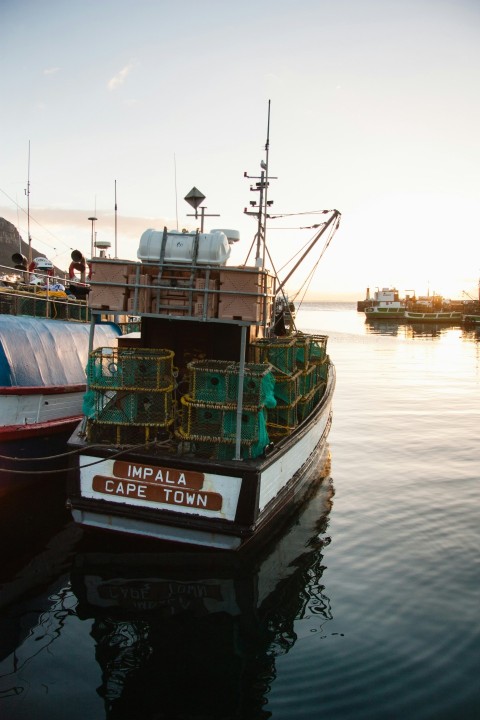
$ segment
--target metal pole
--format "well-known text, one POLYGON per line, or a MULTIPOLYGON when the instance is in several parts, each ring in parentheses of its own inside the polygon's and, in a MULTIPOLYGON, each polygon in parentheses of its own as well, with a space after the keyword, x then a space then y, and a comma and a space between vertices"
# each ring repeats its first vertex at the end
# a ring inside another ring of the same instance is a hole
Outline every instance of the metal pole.
POLYGON ((247 326, 243 325, 241 328, 241 341, 239 365, 237 403, 236 426, 236 442, 234 460, 241 460, 241 437, 242 425, 243 403, 243 390, 244 382, 245 362, 246 334, 247 326))
POLYGON ((97 218, 92 216, 87 219, 92 222, 91 231, 91 253, 90 257, 93 258, 94 256, 94 224, 97 219, 97 218))

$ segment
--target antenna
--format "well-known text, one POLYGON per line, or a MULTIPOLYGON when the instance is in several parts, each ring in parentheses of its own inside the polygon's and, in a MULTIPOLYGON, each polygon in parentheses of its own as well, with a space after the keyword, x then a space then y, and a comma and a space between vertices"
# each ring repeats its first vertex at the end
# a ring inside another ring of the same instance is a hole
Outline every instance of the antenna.
POLYGON ((28 264, 30 265, 32 261, 32 250, 30 230, 30 174, 30 141, 29 139, 28 150, 28 164, 27 187, 25 193, 27 197, 27 223, 28 245, 28 264))
POLYGON ((174 174, 175 192, 175 196, 176 218, 176 228, 178 232, 179 227, 178 222, 178 203, 177 186, 177 182, 176 161, 176 157, 174 152, 174 174))
POLYGON ((94 250, 95 244, 94 246, 95 230, 95 222, 98 218, 94 216, 91 216, 87 219, 92 222, 91 223, 91 253, 90 255, 91 259, 94 258, 94 250))
POLYGON ((267 211, 274 202, 267 198, 269 182, 270 179, 278 179, 269 175, 269 156, 270 110, 271 102, 269 99, 268 104, 267 136, 265 146, 266 155, 264 160, 260 161, 261 172, 260 176, 251 176, 244 172, 244 177, 257 180, 255 184, 250 186, 250 191, 259 193, 259 198, 258 203, 255 201, 250 201, 250 205, 253 210, 244 209, 244 213, 257 218, 258 228, 251 247, 256 242, 255 267, 265 268, 266 250, 266 221, 268 216, 267 211))
POLYGON ((115 242, 115 252, 114 256, 116 260, 117 257, 117 189, 116 180, 114 181, 115 191, 115 242))
POLYGON ((263 230, 263 250, 262 267, 265 267, 266 229, 266 223, 268 203, 267 197, 268 193, 268 189, 269 155, 269 143, 270 121, 270 115, 271 101, 269 98, 268 105, 267 130, 267 137, 265 147, 265 182, 264 205, 264 216, 265 220, 263 230))

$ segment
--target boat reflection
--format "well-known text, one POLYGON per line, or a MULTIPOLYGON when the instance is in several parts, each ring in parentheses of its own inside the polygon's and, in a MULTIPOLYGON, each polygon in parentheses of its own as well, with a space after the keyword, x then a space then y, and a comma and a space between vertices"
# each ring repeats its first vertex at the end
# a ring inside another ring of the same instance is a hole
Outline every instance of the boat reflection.
POLYGON ((400 320, 387 322, 378 320, 374 321, 370 321, 366 320, 365 327, 368 334, 377 335, 381 335, 396 336, 404 338, 427 337, 435 338, 446 334, 452 331, 458 332, 458 326, 442 324, 443 323, 409 323, 400 320))
POLYGON ((71 576, 72 588, 78 599, 77 614, 82 619, 93 619, 91 634, 96 644, 96 658, 101 668, 102 682, 97 691, 104 700, 106 718, 159 717, 218 718, 235 717, 266 718, 265 697, 275 676, 275 658, 289 651, 300 635, 320 630, 332 618, 329 600, 322 585, 323 549, 329 540, 325 535, 333 494, 332 482, 327 475, 292 521, 270 546, 248 556, 204 551, 183 552, 166 549, 159 552, 109 538, 109 552, 100 552, 98 537, 77 554, 71 576))
POLYGON ((396 336, 404 333, 401 319, 388 321, 384 320, 373 320, 366 319, 365 324, 366 330, 368 334, 376 334, 396 336))

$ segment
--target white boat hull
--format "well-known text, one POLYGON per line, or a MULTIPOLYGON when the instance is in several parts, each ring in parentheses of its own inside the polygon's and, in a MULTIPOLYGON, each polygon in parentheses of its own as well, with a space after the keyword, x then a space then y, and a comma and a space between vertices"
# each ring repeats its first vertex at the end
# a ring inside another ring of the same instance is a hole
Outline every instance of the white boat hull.
POLYGON ((121 455, 119 460, 103 457, 93 451, 79 455, 79 485, 70 494, 70 503, 74 520, 84 526, 188 544, 235 551, 258 535, 286 510, 293 510, 308 488, 318 475, 318 465, 324 454, 331 421, 331 406, 336 374, 332 365, 323 402, 313 415, 308 419, 268 457, 254 461, 232 461, 228 463, 201 461, 183 462, 181 466, 170 457, 147 456, 143 458, 121 455), (192 480, 202 474, 202 489, 195 488, 192 480))
POLYGON ((18 428, 34 430, 37 425, 64 420, 68 418, 78 422, 81 417, 83 397, 85 390, 85 386, 68 389, 30 388, 30 392, 26 393, 27 388, 11 388, 0 390, 0 404, 2 411, 2 417, 0 421, 0 438, 18 428))

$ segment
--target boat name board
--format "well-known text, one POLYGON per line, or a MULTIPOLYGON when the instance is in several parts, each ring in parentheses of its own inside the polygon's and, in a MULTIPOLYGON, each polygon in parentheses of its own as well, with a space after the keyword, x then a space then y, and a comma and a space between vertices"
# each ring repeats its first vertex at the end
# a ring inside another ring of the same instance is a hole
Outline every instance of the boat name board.
POLYGON ((168 504, 169 505, 184 506, 206 510, 219 511, 222 507, 222 496, 216 492, 204 491, 189 488, 171 487, 166 487, 160 484, 152 483, 95 475, 92 484, 93 490, 99 493, 168 504))
POLYGON ((113 474, 118 478, 131 479, 183 487, 200 490, 203 486, 205 476, 202 472, 180 470, 172 468, 148 465, 116 460, 113 466, 113 474))
POLYGON ((165 604, 180 599, 197 600, 210 599, 219 601, 223 599, 222 591, 219 584, 208 584, 204 582, 192 582, 188 583, 168 580, 161 580, 146 578, 131 582, 114 581, 102 582, 98 587, 98 599, 120 605, 132 606, 140 602, 151 602, 157 604, 165 604))

